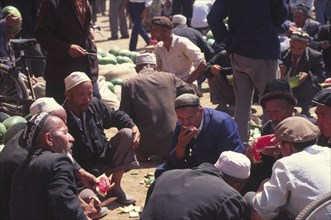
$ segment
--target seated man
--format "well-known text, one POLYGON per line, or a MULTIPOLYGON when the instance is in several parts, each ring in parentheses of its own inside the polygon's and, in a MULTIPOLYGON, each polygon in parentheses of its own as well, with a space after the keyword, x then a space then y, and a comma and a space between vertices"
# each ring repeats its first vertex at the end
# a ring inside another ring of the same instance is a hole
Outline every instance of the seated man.
POLYGON ((311 105, 311 102, 316 93, 321 89, 319 83, 322 83, 325 79, 325 71, 323 57, 322 53, 319 52, 308 47, 309 36, 301 30, 293 32, 291 36, 290 48, 283 53, 281 58, 282 64, 280 64, 280 68, 281 72, 283 78, 289 81, 293 89, 293 95, 297 98, 298 102, 298 106, 302 108, 302 112, 301 113, 307 115, 305 116, 310 116, 309 110, 311 105), (297 76, 298 80, 296 80, 297 76), (298 81, 298 83, 294 82, 298 81))
POLYGON ((312 102, 316 104, 317 105, 315 111, 317 118, 316 124, 319 128, 321 132, 320 138, 319 136, 318 141, 318 145, 322 146, 326 146, 331 148, 331 88, 326 88, 317 93, 312 102))
MULTIPOLYGON (((10 199, 12 179, 14 174, 16 170, 23 162, 26 158, 28 154, 28 149, 32 144, 26 142, 27 135, 25 131, 26 128, 20 131, 7 142, 0 155, 0 196, 0 219, 10 219, 9 214, 8 203, 10 199)), ((53 98, 43 97, 33 102, 30 107, 30 112, 32 116, 33 116, 42 112, 45 112, 51 115, 54 115, 60 118, 66 123, 67 119, 67 115, 63 107, 56 102, 53 98)), ((75 161, 74 166, 74 175, 84 183, 85 187, 80 190, 79 189, 81 198, 85 201, 89 201, 89 196, 95 195, 92 190, 97 182, 96 177, 87 172, 82 168, 75 161)), ((99 215, 107 214, 107 208, 103 207, 99 215)), ((81 201, 83 205, 85 203, 81 201)))
POLYGON ((139 147, 136 151, 139 160, 148 159, 150 156, 155 155, 166 158, 173 136, 175 124, 177 120, 176 114, 173 105, 174 101, 178 95, 185 93, 194 93, 194 89, 188 84, 178 78, 173 74, 166 72, 160 72, 155 70, 156 66, 156 59, 154 54, 146 53, 137 56, 136 63, 136 67, 137 75, 125 81, 122 87, 120 109, 128 114, 139 128, 141 133, 141 137, 139 147))
POLYGON ((228 114, 209 108, 205 108, 200 105, 199 97, 192 94, 184 94, 176 98, 174 105, 177 116, 179 121, 176 126, 172 144, 171 145, 168 158, 166 163, 159 166, 154 173, 157 178, 163 172, 167 170, 174 169, 192 168, 198 166, 202 163, 206 162, 211 163, 215 163, 220 155, 223 151, 233 151, 241 153, 245 151, 242 143, 240 139, 237 126, 233 119, 228 114))
POLYGON ((112 174, 111 182, 115 184, 114 188, 108 193, 108 196, 118 197, 117 201, 123 204, 134 204, 136 200, 125 194, 121 186, 121 180, 124 172, 130 170, 139 165, 134 150, 139 146, 140 133, 137 127, 129 116, 123 111, 111 109, 104 104, 98 98, 92 98, 93 94, 92 82, 88 76, 82 72, 74 72, 65 78, 65 92, 66 100, 63 105, 67 113, 68 119, 68 125, 69 131, 75 139, 73 146, 73 156, 78 163, 86 170, 97 176, 105 173, 108 175, 112 174), (108 141, 104 130, 115 126, 120 131, 108 141))
POLYGON ((31 145, 28 156, 18 168, 13 177, 11 199, 9 204, 10 210, 10 216, 12 220, 19 219, 87 219, 80 204, 77 192, 76 184, 73 173, 74 169, 73 162, 70 155, 73 139, 68 130, 63 120, 56 116, 49 115, 48 113, 43 112, 32 117, 27 126, 28 141, 31 145))
POLYGON ((244 209, 244 204, 241 196, 238 191, 242 188, 250 174, 250 161, 245 155, 230 151, 224 151, 220 156, 217 162, 213 165, 209 163, 204 163, 199 166, 192 169, 173 170, 165 173, 155 181, 149 188, 144 209, 141 215, 141 220, 154 219, 209 219, 238 220, 243 217, 244 209))
MULTIPOLYGON (((294 116, 285 119, 276 126, 274 133, 279 144, 280 151, 283 157, 275 162, 271 178, 265 182, 257 192, 249 192, 244 196, 245 200, 252 208, 252 219, 275 219, 278 215, 278 219, 293 219, 311 202, 315 200, 319 196, 331 191, 331 175, 327 175, 331 173, 330 165, 331 163, 331 149, 329 148, 316 145, 317 138, 319 137, 320 131, 318 127, 305 118, 294 116)), ((329 219, 325 216, 320 216, 315 219, 329 219)))

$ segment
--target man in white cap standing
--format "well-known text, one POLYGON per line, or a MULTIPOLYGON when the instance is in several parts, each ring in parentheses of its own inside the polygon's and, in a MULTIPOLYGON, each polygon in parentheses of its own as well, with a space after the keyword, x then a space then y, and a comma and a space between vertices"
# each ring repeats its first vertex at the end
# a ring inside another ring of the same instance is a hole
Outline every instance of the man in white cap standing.
POLYGON ((144 220, 151 219, 213 219, 236 220, 242 218, 244 211, 244 205, 241 194, 237 191, 240 190, 247 180, 250 174, 250 161, 245 155, 230 151, 225 151, 220 156, 218 160, 214 165, 209 163, 204 163, 199 166, 192 169, 174 170, 166 172, 155 181, 153 182, 148 191, 145 206, 140 219, 144 220))
POLYGON ((106 173, 108 177, 112 173, 111 182, 115 184, 114 188, 106 196, 111 196, 118 197, 117 201, 126 205, 133 204, 136 200, 126 194, 121 187, 121 180, 124 172, 130 170, 135 167, 139 166, 134 150, 138 147, 140 139, 140 133, 138 128, 134 123, 128 114, 122 111, 109 108, 97 98, 92 98, 93 94, 92 82, 88 76, 82 72, 74 72, 65 78, 65 91, 66 100, 64 106, 68 116, 68 125, 69 131, 75 139, 72 151, 75 159, 84 169, 97 176, 106 173), (120 131, 108 141, 103 129, 108 129, 115 126, 120 131))
MULTIPOLYGON (((315 200, 320 196, 330 192, 331 190, 331 170, 330 166, 331 162, 331 149, 327 147, 322 147, 315 144, 320 134, 320 129, 304 117, 293 116, 285 119, 276 126, 274 132, 276 139, 279 143, 279 147, 283 158, 277 160, 273 166, 273 172, 271 178, 263 184, 257 192, 248 192, 245 196, 245 202, 252 207, 252 219, 293 219, 311 202, 315 200)), ((330 215, 324 216, 322 212, 320 217, 315 216, 316 219, 328 219, 330 215)))
POLYGON ((166 72, 159 72, 155 70, 156 66, 156 59, 154 54, 148 53, 137 55, 136 64, 136 70, 139 74, 125 81, 122 87, 120 109, 128 113, 139 128, 141 133, 141 138, 139 147, 136 152, 139 160, 145 160, 154 155, 165 157, 167 156, 169 147, 171 143, 174 132, 174 126, 176 123, 177 119, 175 111, 173 107, 173 102, 178 95, 185 93, 194 93, 194 90, 191 86, 175 76, 174 74, 166 72))

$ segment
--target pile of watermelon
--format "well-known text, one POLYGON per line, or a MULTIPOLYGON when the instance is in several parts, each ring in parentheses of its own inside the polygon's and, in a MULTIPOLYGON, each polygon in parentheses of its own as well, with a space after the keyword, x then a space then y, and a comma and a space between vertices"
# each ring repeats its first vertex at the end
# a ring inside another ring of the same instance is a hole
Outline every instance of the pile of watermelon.
POLYGON ((137 56, 138 54, 139 53, 135 51, 131 51, 127 49, 122 49, 116 46, 114 46, 110 48, 108 52, 107 52, 101 48, 100 47, 97 51, 99 63, 100 65, 113 64, 113 65, 120 64, 129 63, 134 64, 137 56))
POLYGON ((24 129, 27 121, 24 117, 20 116, 11 116, 3 112, 0 112, 0 152, 6 143, 15 135, 21 130, 24 129))

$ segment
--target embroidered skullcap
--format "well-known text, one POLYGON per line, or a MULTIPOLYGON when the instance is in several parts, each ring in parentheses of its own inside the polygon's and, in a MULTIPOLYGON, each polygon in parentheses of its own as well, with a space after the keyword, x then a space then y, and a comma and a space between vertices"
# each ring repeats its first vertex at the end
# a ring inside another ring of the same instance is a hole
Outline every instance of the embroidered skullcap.
POLYGON ((294 117, 290 117, 285 119, 282 121, 275 127, 274 132, 275 136, 278 141, 281 141, 293 143, 301 143, 310 141, 315 140, 319 137, 320 133, 320 132, 319 128, 307 119, 303 117, 295 116, 294 117))
POLYGON ((327 107, 331 107, 331 88, 327 88, 323 89, 316 94, 312 101, 314 103, 318 105, 327 106, 327 107))
POLYGON ((156 66, 156 58, 155 54, 149 53, 142 53, 144 54, 139 54, 136 58, 136 65, 145 64, 155 64, 156 66))
POLYGON ((250 175, 251 163, 249 159, 243 154, 231 151, 225 151, 223 152, 222 152, 218 160, 214 165, 220 172, 232 177, 239 179, 247 179, 250 175))
POLYGON ((46 112, 49 113, 56 110, 62 109, 63 107, 56 102, 54 98, 46 97, 42 97, 40 98, 39 98, 31 104, 30 108, 30 112, 32 116, 42 112, 46 112))
POLYGON ((91 79, 83 72, 75 71, 77 72, 73 72, 68 76, 66 77, 64 81, 65 81, 65 91, 67 91, 76 86, 84 82, 91 82, 91 79))
POLYGON ((172 29, 172 23, 169 18, 168 18, 164 16, 154 16, 151 21, 152 24, 155 25, 161 26, 165 28, 172 29))
POLYGON ((46 112, 42 112, 35 115, 27 122, 26 127, 23 134, 23 142, 24 146, 28 148, 34 146, 36 139, 46 119, 48 118, 49 114, 46 112))
POLYGON ((180 14, 176 14, 178 15, 174 15, 172 19, 173 24, 175 25, 176 24, 186 25, 187 19, 186 17, 180 14))
POLYGON ((298 41, 304 42, 306 43, 310 41, 310 37, 305 31, 300 28, 296 28, 298 29, 292 32, 290 37, 292 41, 293 40, 300 40, 298 41))
POLYGON ((175 99, 175 109, 187 107, 199 107, 200 105, 200 101, 199 97, 193 94, 186 93, 179 96, 175 99))

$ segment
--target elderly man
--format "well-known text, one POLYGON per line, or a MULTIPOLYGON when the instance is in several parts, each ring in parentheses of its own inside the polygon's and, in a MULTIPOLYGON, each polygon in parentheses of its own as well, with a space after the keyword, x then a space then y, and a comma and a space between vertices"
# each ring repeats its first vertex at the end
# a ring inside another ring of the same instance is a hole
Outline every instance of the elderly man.
MULTIPOLYGON (((263 184, 257 193, 246 193, 245 200, 251 203, 253 209, 252 216, 253 219, 273 219, 277 217, 280 219, 293 219, 311 202, 315 200, 319 196, 331 191, 331 175, 327 175, 331 173, 330 165, 331 163, 331 149, 329 148, 316 145, 317 138, 319 137, 320 131, 318 127, 305 118, 294 116, 285 119, 276 126, 274 133, 279 144, 280 151, 283 157, 275 162, 271 178, 263 184)), ((326 219, 329 217, 323 216, 316 217, 316 219, 326 219)))
POLYGON ((166 158, 171 143, 177 118, 173 107, 173 103, 176 97, 184 93, 194 93, 194 89, 188 84, 178 78, 173 74, 165 72, 161 72, 155 71, 156 65, 156 59, 154 54, 148 53, 137 55, 136 66, 137 75, 125 81, 122 87, 120 110, 125 111, 133 120, 140 130, 141 136, 139 147, 136 152, 139 160, 145 160, 154 155, 166 158))
POLYGON ((318 145, 323 146, 327 146, 331 148, 331 88, 326 88, 317 93, 312 102, 316 104, 317 105, 315 111, 317 118, 316 124, 319 128, 321 132, 321 134, 318 140, 318 145))
MULTIPOLYGON (((0 155, 0 195, 1 193, 0 218, 3 219, 10 219, 9 214, 8 203, 10 199, 12 179, 14 174, 16 170, 23 162, 26 158, 28 154, 28 149, 32 144, 26 142, 27 135, 26 128, 20 131, 7 142, 0 155)), ((63 107, 56 102, 53 98, 43 97, 33 102, 30 107, 30 112, 32 116, 44 112, 56 116, 60 118, 66 123, 67 119, 67 115, 63 107)), ((84 183, 85 187, 79 189, 81 198, 86 201, 88 201, 90 196, 94 195, 94 191, 89 190, 94 188, 97 182, 96 177, 85 171, 78 163, 74 161, 74 173, 77 178, 83 183, 84 183)), ((103 207, 100 211, 98 216, 94 215, 94 217, 99 217, 103 215, 107 214, 107 208, 103 207)), ((82 204, 85 203, 81 200, 82 204)))
POLYGON ((157 64, 158 69, 162 71, 173 73, 179 78, 189 83, 193 83, 202 74, 206 67, 206 63, 204 55, 197 46, 194 45, 189 39, 182 37, 176 35, 172 33, 172 23, 167 17, 161 16, 156 16, 152 18, 152 34, 159 43, 155 46, 154 52, 156 56, 157 64))
POLYGON ((167 170, 174 169, 192 168, 199 165, 204 162, 215 163, 220 155, 223 151, 235 151, 240 153, 244 153, 244 147, 240 139, 237 126, 233 119, 228 114, 209 108, 205 108, 200 105, 199 97, 192 94, 184 94, 176 98, 174 105, 176 113, 178 119, 172 144, 171 144, 169 156, 166 163, 161 165, 157 168, 155 173, 157 177, 163 172, 167 170))
POLYGON ((28 156, 17 170, 14 176, 12 186, 12 192, 10 204, 10 216, 12 220, 19 219, 87 219, 80 205, 80 201, 77 195, 76 185, 73 174, 74 169, 73 162, 70 158, 70 154, 73 138, 68 132, 68 130, 63 120, 55 116, 50 115, 44 112, 34 116, 27 124, 28 141, 31 145, 28 156))
POLYGON ((114 188, 107 195, 118 197, 117 201, 123 204, 134 204, 136 200, 125 194, 121 186, 121 180, 124 172, 140 165, 136 159, 134 150, 138 147, 140 138, 140 133, 137 127, 129 116, 123 111, 111 109, 104 104, 97 98, 92 98, 93 92, 92 83, 89 77, 84 72, 74 72, 65 78, 65 91, 66 100, 64 106, 68 116, 68 125, 69 131, 76 140, 73 145, 73 156, 83 168, 97 176, 105 173, 108 175, 112 174, 111 182, 115 184, 114 188), (115 126, 120 131, 108 141, 104 129, 108 129, 115 126))
POLYGON ((237 220, 243 218, 244 206, 242 198, 238 191, 245 183, 250 174, 250 161, 245 155, 230 151, 225 151, 220 156, 218 160, 214 165, 209 163, 204 163, 199 166, 192 169, 176 170, 169 171, 165 173, 152 184, 148 191, 145 207, 141 215, 141 220, 154 219, 212 219, 237 220))
POLYGON ((309 36, 303 30, 298 30, 293 32, 291 36, 290 47, 282 54, 280 67, 281 73, 283 78, 289 81, 293 88, 293 92, 298 101, 298 106, 302 108, 301 113, 310 116, 309 110, 311 105, 311 102, 316 93, 321 89, 319 83, 322 83, 325 79, 325 71, 323 57, 322 53, 319 52, 308 47, 309 36), (296 80, 299 83, 295 83, 296 80))

